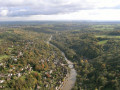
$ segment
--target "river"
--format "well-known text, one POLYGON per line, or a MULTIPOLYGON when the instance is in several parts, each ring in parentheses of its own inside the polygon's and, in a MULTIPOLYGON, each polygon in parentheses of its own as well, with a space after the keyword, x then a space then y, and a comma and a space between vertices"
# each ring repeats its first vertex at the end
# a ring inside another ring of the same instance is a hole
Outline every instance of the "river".
MULTIPOLYGON (((75 68, 73 67, 73 63, 67 59, 67 58, 64 53, 64 52, 61 51, 61 52, 65 59, 67 63, 69 68, 70 68, 70 73, 68 73, 68 76, 64 82, 64 83, 61 88, 60 90, 71 90, 73 87, 75 83, 77 74, 75 68)), ((59 48, 51 43, 50 42, 52 39, 52 34, 47 43, 59 49, 59 48)))

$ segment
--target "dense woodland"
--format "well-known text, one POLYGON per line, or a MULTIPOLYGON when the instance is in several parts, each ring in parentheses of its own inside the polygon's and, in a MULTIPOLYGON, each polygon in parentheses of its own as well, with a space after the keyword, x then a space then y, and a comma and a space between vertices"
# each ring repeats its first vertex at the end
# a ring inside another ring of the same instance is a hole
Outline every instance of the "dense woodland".
MULTIPOLYGON (((61 49, 65 53, 68 58, 74 62, 76 70, 77 70, 77 80, 74 88, 72 89, 75 90, 82 90, 80 89, 87 90, 120 90, 120 53, 119 55, 120 49, 120 40, 119 33, 120 31, 116 29, 104 30, 102 29, 110 26, 106 25, 98 25, 96 30, 96 25, 92 25, 91 27, 92 27, 94 26, 94 30, 88 29, 85 30, 69 31, 60 32, 55 35, 54 34, 54 38, 52 41, 53 45, 54 44, 61 49), (99 31, 98 29, 99 27, 99 31)), ((86 27, 87 28, 90 26, 86 27)))
POLYGON ((24 24, 16 23, 7 24, 3 23, 0 28, 0 80, 3 80, 4 83, 0 83, 0 88, 11 88, 16 90, 31 89, 54 89, 59 86, 62 81, 64 81, 64 78, 68 70, 67 66, 62 66, 62 64, 67 64, 60 52, 60 50, 64 52, 68 59, 74 62, 74 66, 77 72, 77 79, 73 90, 120 90, 120 23, 117 23, 89 22, 84 23, 80 22, 58 22, 52 23, 54 22, 40 23, 36 22, 35 24, 30 23, 24 24), (51 34, 53 37, 51 43, 58 47, 58 49, 49 45, 47 42, 51 34))

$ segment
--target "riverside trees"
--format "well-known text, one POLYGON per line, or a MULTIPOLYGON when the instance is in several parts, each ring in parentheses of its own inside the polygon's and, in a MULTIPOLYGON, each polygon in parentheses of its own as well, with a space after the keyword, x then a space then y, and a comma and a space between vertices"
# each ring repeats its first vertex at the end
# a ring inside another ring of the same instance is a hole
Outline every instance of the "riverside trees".
POLYGON ((96 37, 96 36, 97 33, 86 33, 86 31, 78 31, 78 33, 73 33, 74 31, 74 29, 71 33, 71 31, 67 31, 66 33, 63 32, 58 35, 55 35, 53 39, 52 43, 56 45, 62 50, 64 51, 67 57, 75 63, 75 67, 77 71, 77 78, 75 86, 73 89, 74 90, 82 90, 80 89, 93 90, 97 89, 104 90, 108 90, 106 89, 113 90, 119 90, 120 88, 120 58, 119 60, 120 54, 119 55, 120 49, 120 43, 119 39, 115 38, 106 38, 102 37, 103 39, 98 38, 100 37, 96 37), (105 43, 97 43, 101 41, 102 40, 107 40, 107 42, 105 43), (72 52, 67 52, 70 51, 72 52))

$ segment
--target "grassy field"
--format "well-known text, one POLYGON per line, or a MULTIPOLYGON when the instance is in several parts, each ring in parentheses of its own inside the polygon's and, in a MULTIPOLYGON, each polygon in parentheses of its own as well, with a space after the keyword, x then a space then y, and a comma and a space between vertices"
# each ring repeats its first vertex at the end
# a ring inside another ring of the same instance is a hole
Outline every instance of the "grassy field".
MULTIPOLYGON (((96 35, 96 37, 99 37, 108 39, 112 39, 116 40, 120 39, 120 36, 108 35, 96 35)), ((103 41, 100 41, 97 43, 101 45, 104 44, 109 40, 101 40, 103 41)))
POLYGON ((96 37, 109 38, 120 39, 120 36, 107 35, 96 35, 96 37))
POLYGON ((9 48, 7 49, 11 52, 14 48, 9 48))
POLYGON ((114 26, 112 25, 94 25, 91 27, 95 30, 104 31, 105 30, 106 31, 110 31, 114 30, 114 26))
POLYGON ((9 56, 7 55, 0 55, 0 62, 2 59, 9 58, 9 56))
POLYGON ((101 45, 104 44, 109 40, 104 40, 97 43, 101 45))

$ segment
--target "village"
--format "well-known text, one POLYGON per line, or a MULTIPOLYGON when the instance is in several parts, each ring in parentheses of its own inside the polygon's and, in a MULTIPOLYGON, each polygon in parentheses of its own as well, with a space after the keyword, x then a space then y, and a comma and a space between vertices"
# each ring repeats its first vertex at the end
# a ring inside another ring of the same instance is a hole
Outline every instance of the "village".
POLYGON ((51 49, 50 52, 44 50, 45 53, 43 53, 43 51, 40 52, 36 48, 41 48, 41 50, 43 50, 43 45, 39 46, 41 43, 41 41, 38 45, 37 42, 28 40, 20 40, 18 41, 13 43, 11 42, 5 42, 1 43, 3 44, 8 48, 8 47, 12 49, 6 49, 6 50, 9 54, 9 57, 5 58, 4 57, 1 61, 0 59, 0 87, 1 89, 4 88, 8 87, 8 82, 10 85, 10 82, 14 80, 16 81, 23 77, 25 77, 32 74, 36 72, 41 75, 41 81, 46 83, 42 85, 40 84, 35 85, 35 88, 39 90, 40 89, 44 87, 45 88, 50 88, 52 87, 57 89, 55 90, 58 90, 67 76, 68 72, 68 67, 65 60, 64 61, 64 57, 61 55, 60 54, 59 50, 55 49, 54 47, 50 47, 49 45, 45 43, 44 47, 51 49), (35 58, 33 57, 37 57, 36 61, 34 61, 35 58), (42 52, 42 54, 42 55, 39 54, 42 52), (39 56, 39 57, 37 56, 38 54, 39 56), (36 47, 35 46, 36 44, 36 47), (44 55, 45 54, 47 55, 44 55), (59 76, 61 77, 58 77, 59 76))

